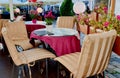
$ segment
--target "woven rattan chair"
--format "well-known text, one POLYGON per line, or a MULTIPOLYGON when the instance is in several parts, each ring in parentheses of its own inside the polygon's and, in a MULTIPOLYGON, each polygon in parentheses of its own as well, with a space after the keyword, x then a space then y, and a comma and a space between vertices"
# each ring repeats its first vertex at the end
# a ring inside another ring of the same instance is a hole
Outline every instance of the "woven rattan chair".
POLYGON ((75 24, 75 17, 71 16, 60 16, 62 17, 58 17, 57 20, 57 27, 60 28, 73 28, 75 24))
POLYGON ((23 68, 23 66, 27 65, 28 66, 30 78, 31 78, 31 73, 30 68, 31 64, 29 63, 35 63, 35 61, 42 59, 49 58, 53 58, 56 56, 54 54, 44 49, 40 48, 34 48, 27 50, 19 52, 17 50, 15 46, 14 39, 13 41, 11 36, 8 35, 12 33, 9 33, 8 29, 4 27, 2 30, 2 34, 8 49, 11 57, 14 63, 13 66, 15 64, 17 66, 21 68, 23 68))
POLYGON ((96 76, 100 75, 100 73, 104 74, 102 72, 106 69, 109 62, 110 57, 111 55, 112 49, 116 36, 116 32, 115 30, 111 30, 111 31, 100 33, 94 34, 90 34, 85 37, 81 51, 82 52, 77 52, 69 54, 64 55, 59 57, 56 57, 55 60, 56 60, 66 67, 71 73, 72 77, 75 78, 84 78, 96 75, 96 76))
MULTIPOLYGON (((25 50, 35 47, 29 42, 30 40, 28 37, 27 31, 26 28, 24 21, 18 21, 16 22, 9 22, 4 25, 6 26, 8 33, 9 31, 9 37, 11 37, 11 38, 14 42, 15 45, 19 45, 20 46, 25 50)), ((37 47, 40 43, 40 40, 39 42, 37 41, 36 45, 37 47)))
POLYGON ((2 49, 1 47, 1 52, 5 52, 6 50, 6 45, 5 47, 4 42, 1 31, 3 26, 5 26, 3 25, 9 21, 9 19, 0 19, 0 42, 2 46, 1 45, 2 49), (4 45, 4 49, 3 47, 4 45))
POLYGON ((8 23, 8 19, 0 19, 0 38, 2 36, 1 33, 2 28, 7 21, 8 23))
POLYGON ((23 16, 20 16, 20 15, 16 17, 15 21, 23 21, 23 16))

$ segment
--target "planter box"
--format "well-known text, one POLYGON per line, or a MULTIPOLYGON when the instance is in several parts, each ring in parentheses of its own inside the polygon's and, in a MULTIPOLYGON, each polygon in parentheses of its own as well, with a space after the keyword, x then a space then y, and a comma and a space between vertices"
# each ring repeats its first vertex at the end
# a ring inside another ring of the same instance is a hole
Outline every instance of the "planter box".
POLYGON ((114 44, 113 49, 113 50, 116 54, 120 55, 120 36, 117 36, 117 37, 114 44))
POLYGON ((94 28, 92 27, 88 27, 90 26, 78 24, 77 26, 77 30, 85 34, 90 34, 95 33, 94 28))

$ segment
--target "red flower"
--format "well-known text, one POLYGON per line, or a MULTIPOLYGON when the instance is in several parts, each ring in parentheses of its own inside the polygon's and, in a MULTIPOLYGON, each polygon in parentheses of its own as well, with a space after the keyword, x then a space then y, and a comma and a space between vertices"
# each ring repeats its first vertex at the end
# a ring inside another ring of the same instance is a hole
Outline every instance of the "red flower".
POLYGON ((30 16, 32 19, 36 19, 38 15, 38 12, 35 10, 30 10, 30 16))
POLYGON ((119 20, 120 22, 120 15, 117 15, 117 20, 119 20))
POLYGON ((55 16, 53 16, 52 11, 49 11, 48 14, 45 15, 44 18, 48 18, 55 19, 55 16))
POLYGON ((106 23, 105 21, 103 25, 106 27, 108 27, 110 23, 106 21, 106 23))
POLYGON ((108 8, 107 7, 103 7, 104 12, 107 14, 108 10, 108 8))

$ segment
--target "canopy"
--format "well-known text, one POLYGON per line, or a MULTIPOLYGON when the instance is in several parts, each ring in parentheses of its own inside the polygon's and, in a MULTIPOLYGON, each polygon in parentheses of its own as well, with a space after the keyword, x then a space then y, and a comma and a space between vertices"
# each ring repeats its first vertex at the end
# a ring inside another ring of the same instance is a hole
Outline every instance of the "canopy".
MULTIPOLYGON (((13 4, 19 4, 17 5, 21 4, 22 5, 26 3, 24 2, 19 1, 21 0, 13 0, 13 4)), ((9 4, 9 0, 0 0, 0 4, 9 4)))

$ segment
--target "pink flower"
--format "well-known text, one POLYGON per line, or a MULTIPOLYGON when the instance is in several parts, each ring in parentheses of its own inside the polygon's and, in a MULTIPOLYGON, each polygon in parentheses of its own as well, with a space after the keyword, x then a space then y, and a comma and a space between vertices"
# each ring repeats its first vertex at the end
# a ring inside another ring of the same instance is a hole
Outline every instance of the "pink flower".
POLYGON ((52 11, 49 11, 48 14, 47 14, 43 17, 48 18, 55 19, 55 16, 53 16, 52 11))
POLYGON ((95 10, 98 10, 98 6, 95 6, 95 10))
POLYGON ((38 15, 38 12, 35 10, 30 10, 30 16, 32 19, 36 19, 38 15))
POLYGON ((89 22, 89 18, 86 18, 85 21, 87 25, 89 22))
POLYGON ((104 12, 107 14, 108 10, 108 8, 107 7, 103 7, 104 12))
POLYGON ((120 22, 120 15, 117 15, 117 20, 119 20, 120 22))
POLYGON ((77 18, 78 22, 81 18, 79 15, 77 18))
POLYGON ((95 6, 94 11, 97 12, 98 12, 99 7, 97 6, 95 6))
POLYGON ((30 14, 37 15, 39 13, 35 10, 30 10, 30 14))
POLYGON ((106 27, 108 27, 110 23, 106 21, 106 23, 105 21, 103 25, 106 27))

